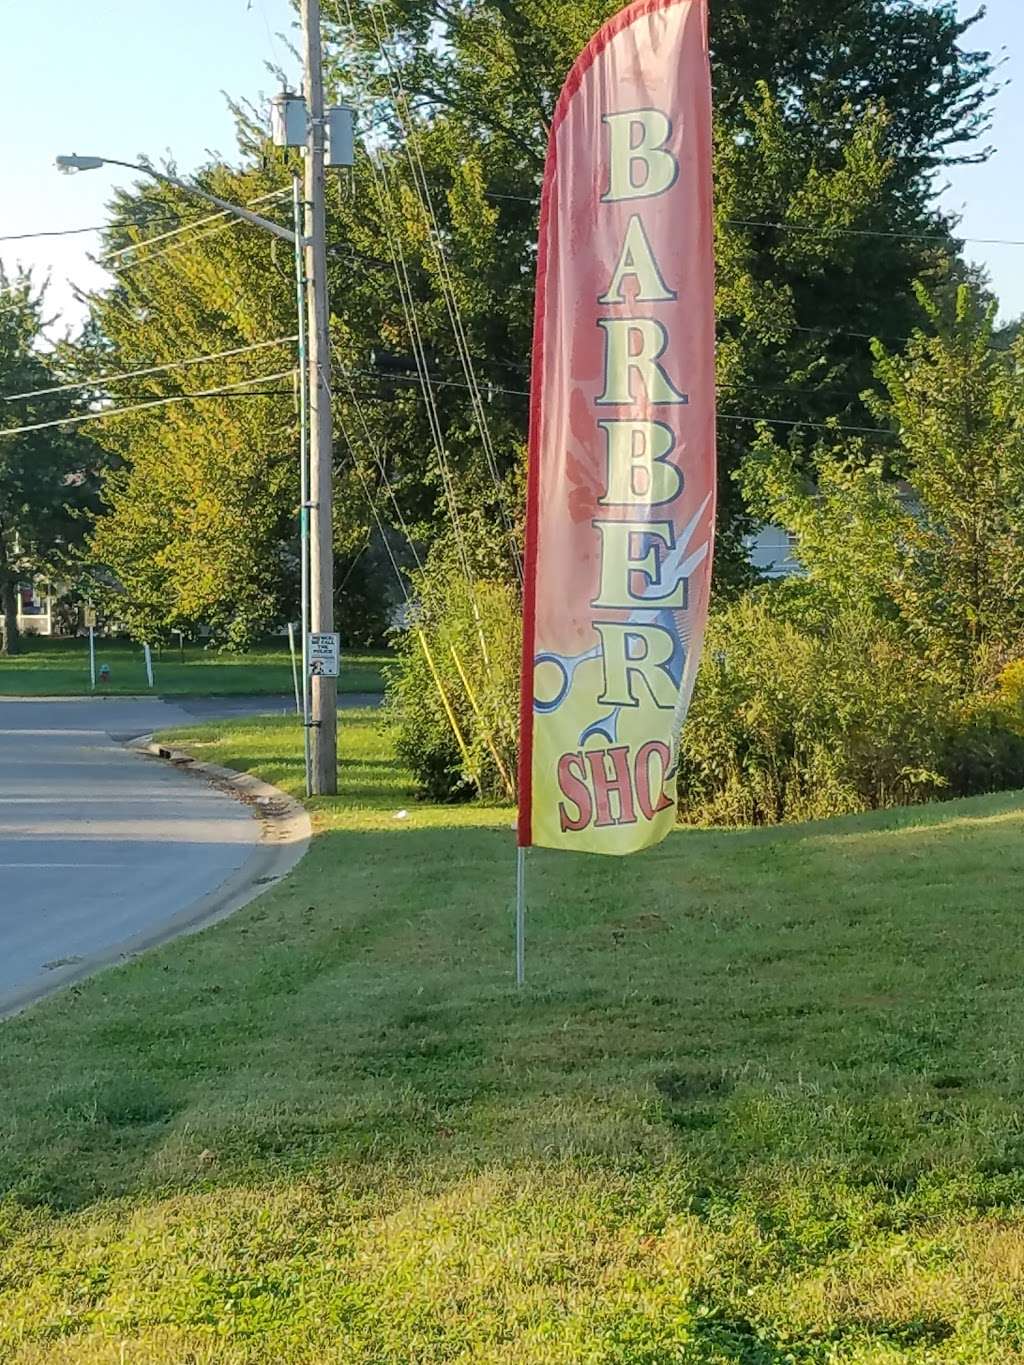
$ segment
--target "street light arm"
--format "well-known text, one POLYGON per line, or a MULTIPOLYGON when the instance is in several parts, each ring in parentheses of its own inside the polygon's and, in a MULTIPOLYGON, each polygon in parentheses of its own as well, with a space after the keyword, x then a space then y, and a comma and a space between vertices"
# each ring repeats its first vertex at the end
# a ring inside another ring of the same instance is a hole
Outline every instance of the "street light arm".
POLYGON ((296 235, 292 230, 211 193, 197 186, 181 180, 144 163, 131 163, 107 157, 71 157, 57 157, 58 167, 63 170, 90 169, 102 164, 116 166, 145 174, 194 196, 201 198, 237 218, 268 231, 293 245, 296 243, 296 235))

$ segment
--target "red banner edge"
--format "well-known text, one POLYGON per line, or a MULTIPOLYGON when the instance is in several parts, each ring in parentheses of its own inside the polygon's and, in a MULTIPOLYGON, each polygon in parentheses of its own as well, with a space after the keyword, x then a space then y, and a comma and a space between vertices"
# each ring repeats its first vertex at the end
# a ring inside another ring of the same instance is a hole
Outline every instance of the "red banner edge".
POLYGON ((557 161, 555 123, 551 128, 541 197, 533 342, 532 346, 527 478, 527 499, 524 556, 523 632, 520 695, 520 742, 518 808, 518 848, 532 847, 534 699, 534 672, 536 625, 536 574, 540 479, 540 426, 542 402, 546 287, 549 227, 557 161))
MULTIPOLYGON (((517 847, 527 848, 533 845, 532 817, 533 811, 534 666, 536 629, 536 567, 540 482, 540 422, 543 399, 543 378, 545 302, 551 208, 557 172, 557 132, 587 71, 614 37, 641 16, 694 0, 635 0, 609 19, 592 37, 572 66, 560 93, 551 123, 540 206, 534 330, 532 343, 524 564, 523 631, 520 695, 520 741, 517 828, 517 847)), ((695 0, 701 9, 705 36, 707 31, 707 0, 695 0)))

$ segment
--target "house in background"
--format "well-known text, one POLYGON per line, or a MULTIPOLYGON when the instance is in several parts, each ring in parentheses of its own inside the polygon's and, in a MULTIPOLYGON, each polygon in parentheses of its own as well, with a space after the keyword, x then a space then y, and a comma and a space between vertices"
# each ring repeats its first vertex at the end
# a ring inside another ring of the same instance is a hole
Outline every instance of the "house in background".
POLYGON ((791 577, 801 574, 803 570, 796 553, 796 536, 780 526, 766 524, 747 539, 746 544, 750 562, 761 578, 776 579, 791 577))
POLYGON ((22 584, 17 588, 18 602, 17 626, 20 633, 26 635, 31 634, 49 636, 53 634, 55 625, 54 612, 54 601, 51 584, 37 579, 34 584, 22 584))

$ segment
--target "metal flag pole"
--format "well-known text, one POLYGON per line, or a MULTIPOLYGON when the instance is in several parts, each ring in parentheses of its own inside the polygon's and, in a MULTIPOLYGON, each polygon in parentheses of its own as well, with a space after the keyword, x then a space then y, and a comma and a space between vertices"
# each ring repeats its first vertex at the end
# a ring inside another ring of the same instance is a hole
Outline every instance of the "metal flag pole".
POLYGON ((289 620, 288 624, 289 646, 292 669, 296 714, 302 716, 302 706, 295 634, 296 627, 294 622, 289 620))
POLYGON ((526 912, 525 893, 525 848, 520 845, 517 849, 516 872, 516 987, 521 989, 525 983, 525 916, 526 912))
POLYGON ((306 330, 306 292, 303 254, 304 216, 300 175, 294 174, 293 179, 293 206, 298 317, 300 441, 300 498, 301 624, 302 646, 302 707, 306 796, 312 795, 312 770, 309 662, 308 658, 310 623, 310 521, 308 439, 308 376, 306 330))

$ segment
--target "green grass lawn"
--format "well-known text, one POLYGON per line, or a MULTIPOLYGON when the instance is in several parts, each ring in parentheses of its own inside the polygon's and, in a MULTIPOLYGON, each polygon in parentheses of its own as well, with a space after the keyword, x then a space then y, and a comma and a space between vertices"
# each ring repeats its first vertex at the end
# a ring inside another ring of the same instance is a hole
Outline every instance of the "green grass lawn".
MULTIPOLYGON (((231 920, 100 977, 0 1027, 0 1359, 7 1365, 334 1365, 426 1362, 635 1365, 928 1365, 1024 1362, 1024 798, 1016 794, 779 830, 678 832, 657 852, 622 861, 532 853, 527 990, 511 987, 513 848, 510 811, 415 805, 374 713, 355 712, 343 721, 344 793, 315 807, 319 834, 307 859, 283 884, 231 920)), ((176 733, 197 751, 298 787, 302 770, 290 721, 176 733)))
MULTIPOLYGON (((290 654, 286 644, 258 646, 246 654, 227 654, 193 645, 185 647, 183 660, 176 645, 154 653, 154 694, 161 696, 199 695, 216 696, 294 693, 290 654)), ((24 638, 21 653, 11 659, 0 655, 0 696, 70 696, 91 694, 88 641, 79 639, 24 638)), ((105 663, 110 667, 111 681, 97 690, 115 695, 141 695, 149 692, 142 647, 100 638, 97 642, 97 671, 105 663)), ((343 651, 340 690, 350 693, 382 691, 381 668, 390 656, 385 651, 343 651)))

